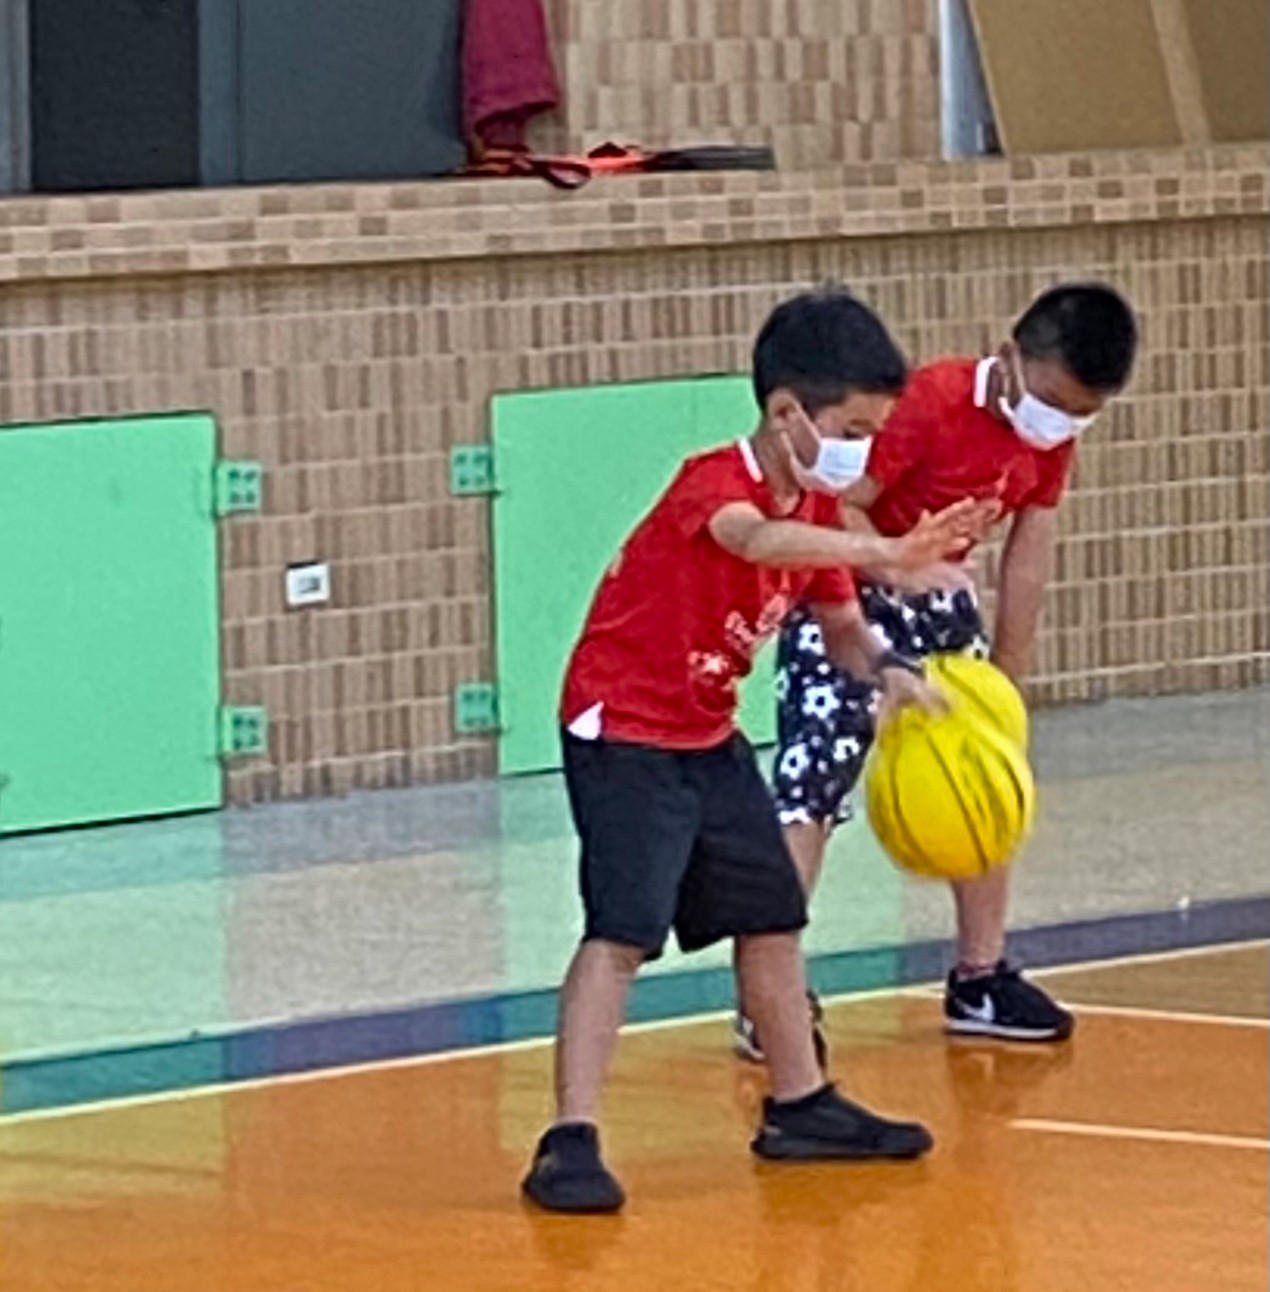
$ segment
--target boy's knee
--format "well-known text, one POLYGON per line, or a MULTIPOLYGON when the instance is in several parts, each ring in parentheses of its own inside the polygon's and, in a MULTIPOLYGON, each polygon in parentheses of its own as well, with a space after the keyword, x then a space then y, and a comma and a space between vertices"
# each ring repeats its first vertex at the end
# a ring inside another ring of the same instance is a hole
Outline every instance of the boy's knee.
POLYGON ((601 957, 618 973, 625 977, 633 977, 647 958, 647 952, 644 948, 627 943, 623 943, 597 938, 583 944, 591 949, 591 953, 601 957))

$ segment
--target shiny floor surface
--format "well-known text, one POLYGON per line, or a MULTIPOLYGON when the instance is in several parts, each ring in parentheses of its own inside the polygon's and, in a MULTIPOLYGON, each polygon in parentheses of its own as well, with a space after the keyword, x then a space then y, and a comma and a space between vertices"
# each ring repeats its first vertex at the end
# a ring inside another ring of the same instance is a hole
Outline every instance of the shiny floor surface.
POLYGON ((1267 947, 1261 942, 1052 972, 1049 984, 1081 1009, 1076 1039, 1057 1049, 948 1041, 940 1031, 937 997, 921 988, 843 1001, 830 1007, 834 1075, 851 1095, 929 1121, 937 1150, 920 1165, 771 1166, 751 1160, 746 1146, 762 1093, 762 1074, 731 1059, 721 1018, 630 1032, 623 1040, 606 1106, 606 1148, 632 1199, 621 1218, 571 1219, 535 1214, 518 1201, 517 1182, 548 1109, 550 1049, 537 1045, 168 1095, 124 1105, 57 1110, 0 1120, 0 1289, 4 1292, 574 1292, 1259 1292, 1267 1286, 1267 947))
MULTIPOLYGON (((513 1040, 549 1026, 555 989, 579 932, 575 841, 559 776, 541 776, 398 791, 121 826, 0 839, 0 1063, 6 1066, 240 1034, 247 1030, 542 994, 528 1014, 478 1019, 466 1039, 513 1040)), ((1205 915, 1203 928, 1169 928, 1160 916, 1266 897, 1270 823, 1270 687, 1245 692, 1156 698, 1049 711, 1036 716, 1033 751, 1041 789, 1039 828, 1016 869, 1011 918, 1016 954, 1035 964, 1144 950, 1262 935, 1270 926, 1264 910, 1254 928, 1205 915), (1101 937, 1074 941, 1066 931, 1145 915, 1151 922, 1103 928, 1101 937), (1058 940, 1028 936, 1059 926, 1058 940)), ((860 821, 836 834, 805 942, 818 986, 828 992, 922 980, 939 973, 952 923, 948 892, 940 885, 905 883, 860 821), (915 966, 867 959, 877 950, 926 946, 932 953, 915 966)), ((649 972, 660 995, 641 1016, 719 1008, 730 998, 729 947, 721 945, 690 959, 671 952, 649 972)), ((344 1061, 384 1057, 354 1036, 328 1033, 311 1043, 288 1040, 288 1048, 335 1053, 344 1061)), ((5 1085, 4 1112, 66 1095, 64 1089, 21 1090, 5 1085)), ((423 1019, 405 1044, 448 1043, 444 1025, 423 1019)), ((255 1070, 264 1039, 221 1067, 255 1070)), ((205 1069, 211 1061, 194 1054, 186 1066, 205 1069)))

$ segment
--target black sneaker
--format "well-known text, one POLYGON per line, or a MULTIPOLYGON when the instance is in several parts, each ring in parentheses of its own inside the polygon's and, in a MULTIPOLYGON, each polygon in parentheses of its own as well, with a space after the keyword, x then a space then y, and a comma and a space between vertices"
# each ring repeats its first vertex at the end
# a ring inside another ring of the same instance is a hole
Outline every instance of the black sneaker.
POLYGON ((916 1123, 890 1121, 842 1097, 833 1085, 827 1084, 815 1093, 792 1103, 779 1103, 770 1098, 765 1100, 763 1122, 751 1146, 753 1153, 768 1160, 803 1161, 824 1160, 913 1159, 929 1151, 934 1143, 927 1129, 916 1123))
POLYGON ((597 1128, 589 1123, 569 1123, 553 1127, 544 1134, 539 1142, 530 1171, 522 1183, 522 1193, 545 1210, 578 1213, 605 1213, 618 1211, 625 1203, 625 1194, 620 1184, 604 1165, 601 1158, 597 1128))
MULTIPOLYGON (((732 1044, 733 1052, 737 1057, 752 1063, 765 1063, 766 1057, 759 1040, 756 1028, 752 1020, 739 1010, 733 1019, 732 1044)), ((813 1033, 813 1041, 817 1062, 822 1072, 827 1072, 829 1055, 828 1043, 824 1025, 824 1010, 815 992, 807 991, 807 997, 813 1033)))
POLYGON ((1002 960, 990 975, 962 980, 954 972, 949 974, 944 1000, 946 1027, 949 1032, 1023 1041, 1046 1042, 1066 1040, 1074 1029, 1074 1017, 1040 988, 1023 978, 1020 971, 1002 960))

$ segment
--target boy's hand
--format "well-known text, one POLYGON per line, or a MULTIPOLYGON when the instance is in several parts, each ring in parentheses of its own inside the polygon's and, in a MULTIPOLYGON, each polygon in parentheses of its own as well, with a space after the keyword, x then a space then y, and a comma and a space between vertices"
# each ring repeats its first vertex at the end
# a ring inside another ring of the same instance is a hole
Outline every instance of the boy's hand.
POLYGON ((912 706, 934 714, 947 712, 949 705, 943 694, 921 677, 902 668, 883 668, 879 680, 880 694, 877 717, 877 724, 880 729, 903 708, 912 706))
POLYGON ((934 514, 924 512, 916 524, 904 535, 893 541, 893 555, 889 563, 899 570, 910 571, 937 564, 959 555, 984 538, 1001 514, 1001 503, 998 498, 984 499, 964 499, 934 514))

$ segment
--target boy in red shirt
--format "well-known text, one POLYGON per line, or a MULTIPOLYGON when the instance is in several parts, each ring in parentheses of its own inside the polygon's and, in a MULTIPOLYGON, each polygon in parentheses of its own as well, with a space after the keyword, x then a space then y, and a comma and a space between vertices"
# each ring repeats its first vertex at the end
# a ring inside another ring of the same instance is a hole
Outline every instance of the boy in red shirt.
MULTIPOLYGON (((848 526, 868 534, 901 535, 922 514, 968 497, 999 500, 1001 514, 1014 517, 1002 557, 993 645, 989 647, 969 572, 958 562, 908 575, 862 567, 860 603, 880 642, 912 660, 943 650, 986 654, 1017 682, 1026 674, 1053 557, 1059 504, 1071 469, 1078 437, 1128 381, 1138 343, 1133 311, 1119 294, 1103 284, 1059 285, 1039 297, 1016 323, 1011 337, 992 358, 942 360, 917 371, 884 428, 871 442, 865 474, 845 495, 848 526)), ((773 782, 786 838, 809 894, 817 881, 830 831, 847 816, 845 802, 862 769, 873 735, 874 681, 827 658, 820 628, 810 610, 801 606, 787 619, 780 639, 777 682, 779 743, 773 782)), ((953 885, 957 914, 958 960, 946 983, 945 1011, 948 1030, 1017 1040, 1056 1041, 1071 1035, 1073 1017, 1004 960, 1008 871, 1002 869, 981 880, 953 885)), ((743 1057, 760 1058, 762 1029, 739 1013, 733 1046, 743 1057)))
POLYGON ((847 533, 841 526, 841 491, 860 477, 868 438, 885 419, 907 376, 904 361, 877 317, 848 293, 837 291, 800 296, 775 310, 756 342, 753 375, 762 424, 749 439, 690 458, 626 543, 601 583, 568 667, 561 708, 566 784, 581 844, 580 881, 586 929, 562 987, 556 1054, 557 1121, 542 1138, 522 1189, 537 1205, 557 1211, 616 1211, 625 1195, 602 1161, 596 1124, 601 1087, 623 1017, 629 985, 642 962, 658 957, 671 927, 685 952, 735 937, 739 979, 766 1042, 771 1089, 753 1151, 770 1159, 914 1158, 930 1149, 930 1135, 918 1124, 889 1121, 843 1098, 822 1076, 808 1020, 799 933, 807 920, 803 890, 752 751, 735 727, 736 689, 763 640, 776 632, 790 607, 802 601, 821 624, 830 657, 877 682, 887 704, 938 703, 908 664, 879 646, 861 616, 848 566, 867 565, 898 579, 962 550, 983 525, 983 506, 964 501, 894 537, 847 533))

